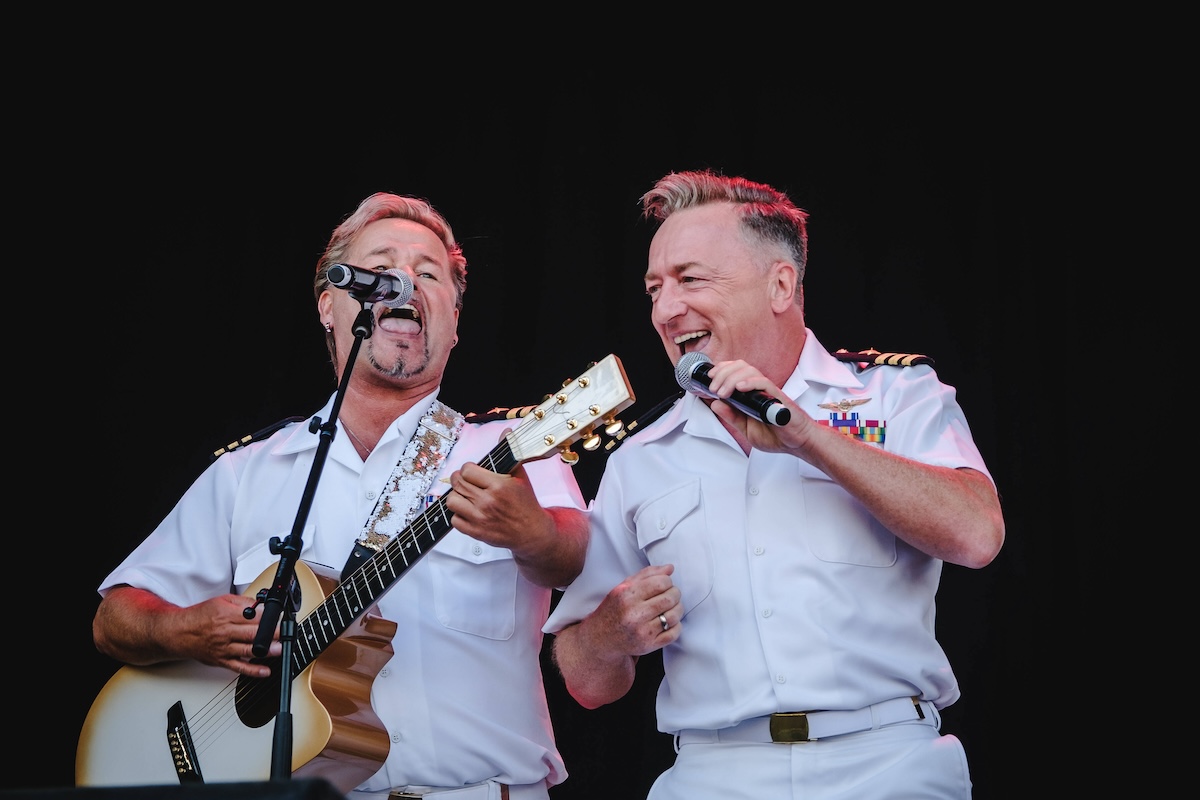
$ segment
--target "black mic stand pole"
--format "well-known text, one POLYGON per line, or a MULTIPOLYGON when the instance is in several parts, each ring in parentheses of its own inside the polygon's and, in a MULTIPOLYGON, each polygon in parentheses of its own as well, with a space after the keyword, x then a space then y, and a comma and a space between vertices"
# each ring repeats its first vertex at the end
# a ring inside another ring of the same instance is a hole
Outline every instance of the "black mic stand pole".
POLYGON ((269 544, 272 553, 280 555, 280 563, 271 587, 258 592, 255 605, 242 612, 247 619, 252 619, 259 604, 263 609, 258 632, 252 648, 253 655, 261 659, 266 655, 278 621, 282 648, 279 664, 271 677, 279 681, 279 709, 275 721, 270 778, 275 781, 291 779, 293 750, 291 706, 292 656, 300 591, 295 579, 295 565, 303 546, 302 532, 311 508, 318 482, 336 431, 336 422, 354 364, 363 340, 370 337, 374 322, 372 303, 363 301, 363 307, 354 324, 353 331, 355 339, 348 356, 332 407, 330 419, 323 424, 319 417, 314 417, 309 424, 310 431, 321 435, 309 476, 290 535, 282 543, 278 537, 271 537, 269 544))

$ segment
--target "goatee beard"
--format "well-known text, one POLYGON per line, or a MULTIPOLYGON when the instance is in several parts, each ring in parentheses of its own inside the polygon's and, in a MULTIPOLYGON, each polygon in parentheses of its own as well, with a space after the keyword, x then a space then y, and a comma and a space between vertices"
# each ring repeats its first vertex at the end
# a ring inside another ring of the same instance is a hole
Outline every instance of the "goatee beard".
POLYGON ((427 350, 422 351, 422 358, 416 363, 412 363, 412 358, 407 358, 404 352, 399 353, 390 365, 381 362, 375 355, 373 347, 369 345, 367 353, 369 363, 382 374, 394 378, 405 378, 419 375, 426 370, 429 363, 429 354, 427 350))

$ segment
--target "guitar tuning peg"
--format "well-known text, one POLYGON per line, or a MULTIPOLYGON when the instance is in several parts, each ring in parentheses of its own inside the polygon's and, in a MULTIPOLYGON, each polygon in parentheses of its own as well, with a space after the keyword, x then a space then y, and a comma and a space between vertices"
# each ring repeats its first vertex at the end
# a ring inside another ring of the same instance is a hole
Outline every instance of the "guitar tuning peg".
POLYGON ((605 419, 605 433, 609 436, 616 436, 624 427, 624 423, 620 420, 615 419, 614 415, 610 414, 605 419))
POLYGON ((573 451, 568 447, 567 447, 560 450, 559 455, 563 462, 573 466, 579 459, 579 455, 573 451))
POLYGON ((564 388, 568 386, 574 381, 578 380, 580 386, 585 388, 589 386, 591 382, 591 378, 586 373, 598 364, 595 362, 591 362, 584 374, 576 378, 571 378, 563 381, 562 385, 564 388))
POLYGON ((599 435, 593 433, 583 438, 582 445, 584 449, 590 452, 595 450, 600 446, 601 442, 599 435))

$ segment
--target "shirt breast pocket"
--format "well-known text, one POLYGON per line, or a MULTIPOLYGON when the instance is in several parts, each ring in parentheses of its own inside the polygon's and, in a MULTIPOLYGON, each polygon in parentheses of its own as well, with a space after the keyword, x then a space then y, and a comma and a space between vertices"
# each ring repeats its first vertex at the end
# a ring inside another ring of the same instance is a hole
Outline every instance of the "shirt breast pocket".
POLYGON ((518 570, 510 550, 494 547, 455 531, 445 537, 428 555, 434 589, 434 607, 438 620, 447 628, 496 640, 506 640, 513 635, 515 628, 515 610, 518 570))
POLYGON ((713 587, 714 567, 712 547, 708 537, 705 515, 701 500, 700 481, 695 480, 676 487, 643 504, 635 514, 634 521, 638 545, 652 564, 673 564, 675 568, 670 577, 681 593, 681 601, 685 614, 709 596, 713 587))
POLYGON ((821 561, 871 567, 890 567, 897 561, 896 537, 875 519, 866 508, 839 486, 823 475, 819 477, 805 477, 801 484, 803 488, 803 534, 813 555, 821 561))

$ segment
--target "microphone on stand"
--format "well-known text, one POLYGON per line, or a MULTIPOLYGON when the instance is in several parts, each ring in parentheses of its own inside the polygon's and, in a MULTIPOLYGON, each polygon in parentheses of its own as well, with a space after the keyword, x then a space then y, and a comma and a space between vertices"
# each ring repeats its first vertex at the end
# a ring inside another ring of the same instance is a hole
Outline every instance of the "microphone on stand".
POLYGON ((786 426, 790 420, 791 412, 779 400, 760 390, 745 392, 735 390, 729 398, 720 398, 706 388, 712 383, 709 374, 712 362, 704 353, 692 352, 682 356, 675 368, 676 380, 682 388, 695 394, 723 400, 747 415, 776 426, 786 426))
POLYGON ((398 308, 409 302, 415 286, 407 274, 398 269, 379 272, 364 269, 346 264, 334 264, 327 269, 326 276, 332 285, 346 290, 355 298, 363 302, 379 302, 391 308, 398 308))

